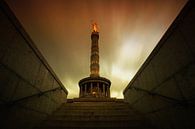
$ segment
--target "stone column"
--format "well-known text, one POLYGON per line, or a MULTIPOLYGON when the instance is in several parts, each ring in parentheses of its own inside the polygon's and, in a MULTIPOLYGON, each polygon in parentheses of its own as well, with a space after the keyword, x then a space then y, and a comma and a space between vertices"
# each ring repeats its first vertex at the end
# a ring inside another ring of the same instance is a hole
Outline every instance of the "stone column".
POLYGON ((85 96, 87 93, 87 84, 85 84, 85 88, 84 91, 85 89, 84 94, 85 96))
POLYGON ((99 88, 100 90, 99 86, 99 82, 97 82, 97 88, 98 96, 100 96, 100 91, 99 88))
POLYGON ((110 89, 108 85, 107 87, 107 91, 109 99, 110 97, 110 89))
POLYGON ((92 94, 93 84, 91 81, 90 90, 91 95, 92 94))
POLYGON ((103 84, 103 95, 105 98, 105 84, 103 84))
POLYGON ((80 89, 80 91, 79 96, 82 97, 82 89, 83 89, 81 84, 80 89))
POLYGON ((85 95, 84 94, 84 85, 82 85, 82 86, 81 90, 82 88, 81 92, 81 96, 85 95))

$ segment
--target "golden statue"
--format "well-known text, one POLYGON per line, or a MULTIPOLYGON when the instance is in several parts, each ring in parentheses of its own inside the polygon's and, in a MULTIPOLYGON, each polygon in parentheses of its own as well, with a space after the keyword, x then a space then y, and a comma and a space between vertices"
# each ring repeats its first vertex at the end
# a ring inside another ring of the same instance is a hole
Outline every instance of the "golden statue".
POLYGON ((97 23, 92 23, 92 31, 94 32, 98 32, 98 30, 97 23))

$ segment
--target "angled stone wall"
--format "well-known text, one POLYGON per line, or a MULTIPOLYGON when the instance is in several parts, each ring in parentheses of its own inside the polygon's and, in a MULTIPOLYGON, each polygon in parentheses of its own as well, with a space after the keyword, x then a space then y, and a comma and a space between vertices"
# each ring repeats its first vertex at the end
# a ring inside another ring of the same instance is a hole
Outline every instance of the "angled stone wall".
POLYGON ((57 77, 45 60, 32 41, 21 25, 13 14, 10 10, 6 3, 1 0, 0 3, 0 121, 2 129, 29 129, 33 127, 48 116, 50 114, 64 102, 65 102, 68 93, 66 89, 57 77))
POLYGON ((154 125, 162 129, 190 129, 195 128, 194 122, 195 118, 195 53, 195 5, 193 1, 189 1, 176 19, 160 41, 156 47, 139 70, 135 76, 131 81, 124 91, 124 95, 125 101, 131 104, 134 108, 143 113, 149 118, 154 125))

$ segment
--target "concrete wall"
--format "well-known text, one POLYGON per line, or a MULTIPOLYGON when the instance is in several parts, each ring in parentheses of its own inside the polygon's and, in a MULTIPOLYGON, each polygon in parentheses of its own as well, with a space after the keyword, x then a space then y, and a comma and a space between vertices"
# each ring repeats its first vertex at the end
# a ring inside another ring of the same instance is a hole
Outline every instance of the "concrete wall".
POLYGON ((195 67, 195 8, 194 3, 191 1, 186 4, 186 5, 169 29, 159 42, 158 44, 134 77, 124 91, 124 97, 126 102, 130 103, 132 107, 145 114, 151 121, 154 125, 162 129, 190 129, 195 128, 195 67))
POLYGON ((31 40, 16 18, 5 3, 2 1, 0 1, 0 125, 2 129, 27 129, 31 128, 47 117, 50 114, 64 102, 65 103, 68 92, 56 76, 45 60, 31 40))

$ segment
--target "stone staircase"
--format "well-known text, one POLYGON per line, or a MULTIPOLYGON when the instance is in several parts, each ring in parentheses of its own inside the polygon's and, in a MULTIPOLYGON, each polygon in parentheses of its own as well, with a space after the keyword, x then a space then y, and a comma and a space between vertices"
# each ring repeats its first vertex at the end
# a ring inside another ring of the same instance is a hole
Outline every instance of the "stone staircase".
POLYGON ((100 129, 104 128, 109 129, 117 128, 126 129, 152 129, 151 127, 145 119, 140 115, 131 109, 129 105, 121 100, 101 101, 84 101, 77 99, 79 100, 74 101, 70 100, 66 103, 65 103, 46 120, 42 122, 42 124, 38 127, 35 129, 100 129))

